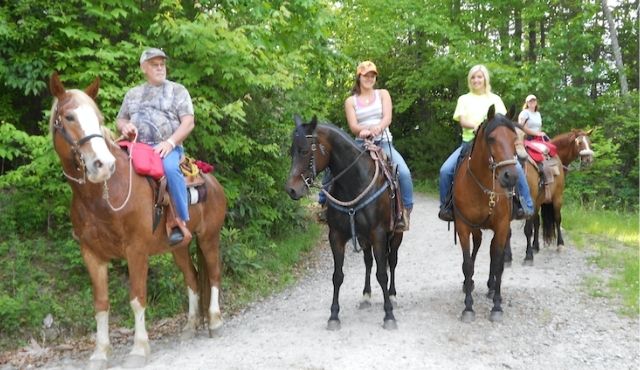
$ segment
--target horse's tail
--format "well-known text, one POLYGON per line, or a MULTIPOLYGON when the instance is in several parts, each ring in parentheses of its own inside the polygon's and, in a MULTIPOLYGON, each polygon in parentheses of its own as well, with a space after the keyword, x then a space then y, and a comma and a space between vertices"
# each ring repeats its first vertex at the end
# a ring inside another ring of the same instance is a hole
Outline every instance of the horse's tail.
MULTIPOLYGON (((209 276, 210 272, 208 270, 205 258, 197 240, 196 241, 197 246, 196 249, 197 280, 198 286, 198 294, 200 298, 199 303, 199 309, 203 322, 208 316, 209 309, 211 298, 211 286, 209 276)), ((204 323, 205 326, 208 323, 204 323)))
POLYGON ((545 244, 551 244, 552 241, 556 239, 556 227, 557 221, 555 215, 554 207, 552 203, 543 203, 541 206, 541 214, 543 230, 543 240, 545 244))

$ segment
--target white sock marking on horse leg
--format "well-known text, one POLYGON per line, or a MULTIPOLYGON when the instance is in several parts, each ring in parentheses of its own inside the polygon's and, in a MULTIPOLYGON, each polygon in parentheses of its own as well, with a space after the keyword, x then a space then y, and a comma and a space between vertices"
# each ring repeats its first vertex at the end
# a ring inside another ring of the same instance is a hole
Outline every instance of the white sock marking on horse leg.
POLYGON ((144 357, 148 357, 150 350, 148 336, 145 325, 145 309, 139 302, 137 298, 136 298, 130 302, 130 304, 134 313, 135 323, 134 340, 134 344, 132 349, 129 355, 139 355, 144 357))
POLYGON ((222 324, 222 319, 219 304, 219 289, 216 287, 211 287, 211 299, 209 309, 209 329, 212 330, 219 328, 222 324))
POLYGON ((188 312, 187 323, 184 329, 190 329, 195 330, 197 322, 199 295, 190 288, 188 286, 188 295, 189 307, 188 312))
POLYGON ((93 353, 90 358, 90 360, 102 360, 106 361, 108 355, 110 351, 109 332, 108 333, 109 311, 99 311, 95 316, 97 329, 96 332, 96 347, 93 353))

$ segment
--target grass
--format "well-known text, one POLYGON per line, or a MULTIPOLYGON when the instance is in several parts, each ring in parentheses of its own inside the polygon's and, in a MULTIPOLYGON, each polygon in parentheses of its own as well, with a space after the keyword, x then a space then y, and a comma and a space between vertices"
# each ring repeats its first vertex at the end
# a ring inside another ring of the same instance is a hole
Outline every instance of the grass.
POLYGON ((624 213, 602 210, 589 210, 579 207, 565 206, 563 210, 563 225, 571 234, 571 238, 578 247, 585 249, 593 250, 595 254, 591 259, 594 264, 601 268, 611 272, 611 277, 591 276, 585 280, 585 285, 592 296, 601 297, 619 297, 623 304, 622 313, 629 316, 637 316, 640 312, 640 247, 639 216, 637 211, 632 213, 624 213))

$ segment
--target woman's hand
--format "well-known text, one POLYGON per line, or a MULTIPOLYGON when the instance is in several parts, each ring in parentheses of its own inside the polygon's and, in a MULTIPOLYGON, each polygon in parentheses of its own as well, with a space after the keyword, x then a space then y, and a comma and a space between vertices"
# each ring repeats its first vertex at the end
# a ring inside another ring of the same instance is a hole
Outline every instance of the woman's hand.
POLYGON ((154 152, 156 152, 161 158, 165 158, 174 148, 174 146, 168 141, 162 141, 154 147, 154 152))
POLYGON ((371 130, 367 129, 361 129, 359 133, 359 138, 364 139, 371 138, 374 136, 371 130))

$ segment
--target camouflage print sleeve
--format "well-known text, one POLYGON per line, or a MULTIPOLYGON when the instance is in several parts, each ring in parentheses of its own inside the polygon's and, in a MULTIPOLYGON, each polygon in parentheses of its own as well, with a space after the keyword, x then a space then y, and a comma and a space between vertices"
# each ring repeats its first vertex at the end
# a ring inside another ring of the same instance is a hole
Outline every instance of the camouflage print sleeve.
POLYGON ((186 115, 194 115, 194 111, 193 107, 192 100, 189 93, 185 87, 179 84, 176 84, 175 98, 176 110, 179 118, 186 115))

